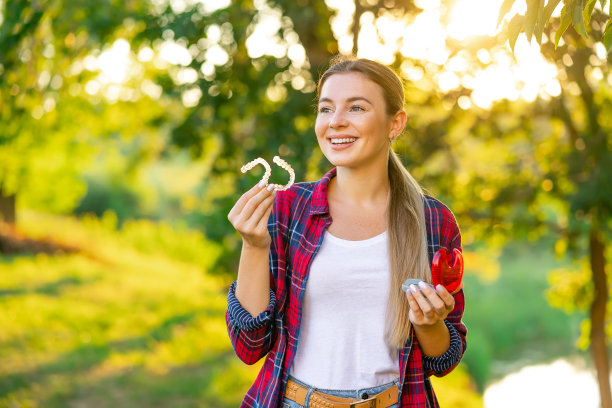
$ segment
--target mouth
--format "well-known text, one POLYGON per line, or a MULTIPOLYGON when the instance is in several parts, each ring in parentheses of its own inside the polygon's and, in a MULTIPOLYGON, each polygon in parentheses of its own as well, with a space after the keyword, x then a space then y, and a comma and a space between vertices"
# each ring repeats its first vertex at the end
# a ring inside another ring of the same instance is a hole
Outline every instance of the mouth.
POLYGON ((334 145, 346 145, 351 144, 357 140, 357 138, 353 137, 335 137, 333 138, 329 138, 331 144, 334 145))

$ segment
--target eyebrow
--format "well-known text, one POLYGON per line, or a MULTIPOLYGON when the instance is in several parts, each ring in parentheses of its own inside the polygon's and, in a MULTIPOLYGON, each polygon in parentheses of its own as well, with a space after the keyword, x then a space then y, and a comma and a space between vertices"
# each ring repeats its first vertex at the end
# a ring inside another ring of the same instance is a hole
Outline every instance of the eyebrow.
MULTIPOLYGON (((361 96, 353 96, 355 97, 351 97, 347 98, 347 102, 353 102, 358 100, 362 100, 366 102, 371 105, 373 103, 366 98, 361 96)), ((329 98, 325 97, 319 100, 319 103, 326 102, 331 102, 333 101, 329 98)))

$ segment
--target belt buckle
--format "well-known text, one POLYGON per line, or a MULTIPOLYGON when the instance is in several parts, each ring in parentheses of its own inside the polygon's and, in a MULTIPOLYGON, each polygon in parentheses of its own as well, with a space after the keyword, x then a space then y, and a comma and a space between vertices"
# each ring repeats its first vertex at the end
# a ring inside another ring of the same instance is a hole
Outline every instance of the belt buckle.
POLYGON ((362 400, 351 403, 350 402, 349 408, 355 408, 359 405, 357 404, 362 404, 368 402, 370 402, 369 408, 375 408, 376 406, 375 401, 376 403, 376 396, 374 396, 367 399, 362 400))

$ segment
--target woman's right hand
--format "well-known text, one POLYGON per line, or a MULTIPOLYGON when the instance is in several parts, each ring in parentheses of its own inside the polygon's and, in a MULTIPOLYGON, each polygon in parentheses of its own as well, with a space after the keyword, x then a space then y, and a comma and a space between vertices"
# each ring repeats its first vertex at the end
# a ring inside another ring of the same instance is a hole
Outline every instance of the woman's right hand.
POLYGON ((273 200, 276 194, 273 190, 275 185, 270 184, 266 187, 260 183, 252 188, 241 196, 228 214, 229 221, 242 237, 244 246, 248 246, 254 248, 263 248, 268 249, 271 242, 271 238, 267 228, 268 219, 272 209, 273 200))

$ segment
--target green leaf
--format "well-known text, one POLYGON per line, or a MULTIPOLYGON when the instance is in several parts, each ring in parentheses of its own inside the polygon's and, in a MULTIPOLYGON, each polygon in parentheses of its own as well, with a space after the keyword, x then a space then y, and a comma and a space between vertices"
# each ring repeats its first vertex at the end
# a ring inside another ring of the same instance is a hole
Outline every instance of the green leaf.
POLYGON ((537 24, 536 25, 534 31, 534 35, 539 45, 540 43, 541 45, 543 32, 541 27, 539 23, 537 24))
POLYGON ((527 10, 525 18, 524 27, 525 34, 529 42, 532 37, 534 31, 535 25, 538 19, 538 13, 539 15, 541 4, 543 7, 543 0, 527 0, 527 10))
POLYGON ((540 20, 539 24, 542 29, 548 24, 552 15, 552 14, 560 2, 562 0, 549 0, 543 10, 540 14, 540 20))
POLYGON ((604 9, 606 4, 607 0, 600 0, 600 2, 602 10, 604 9))
POLYGON ((522 29, 525 18, 523 15, 515 15, 509 23, 508 26, 508 40, 513 53, 514 53, 514 47, 518 36, 522 29))
POLYGON ((584 0, 574 0, 570 2, 571 8, 571 16, 572 24, 577 33, 586 39, 587 35, 585 25, 583 17, 583 13, 584 0))
POLYGON ((508 14, 511 9, 513 5, 515 0, 504 0, 500 8, 497 23, 497 27, 499 27, 502 21, 506 14, 508 14))
POLYGON ((597 0, 588 0, 586 5, 582 12, 584 21, 587 26, 590 24, 590 21, 593 10, 597 0))
POLYGON ((606 48, 608 52, 610 52, 612 47, 612 20, 609 20, 604 31, 603 38, 603 43, 606 48))
POLYGON ((560 20, 560 25, 555 35, 555 50, 557 47, 560 39, 563 34, 567 29, 569 26, 571 22, 571 18, 570 13, 566 11, 568 6, 569 5, 565 4, 561 12, 560 20))

